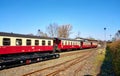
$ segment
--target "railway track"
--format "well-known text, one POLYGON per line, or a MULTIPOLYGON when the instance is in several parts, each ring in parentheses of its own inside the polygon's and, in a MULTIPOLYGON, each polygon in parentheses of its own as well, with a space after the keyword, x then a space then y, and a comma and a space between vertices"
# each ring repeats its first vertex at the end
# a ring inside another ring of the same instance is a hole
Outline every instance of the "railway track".
POLYGON ((69 56, 76 54, 84 53, 92 50, 96 50, 98 48, 93 48, 95 49, 88 49, 86 50, 88 51, 84 51, 87 49, 83 49, 84 50, 77 52, 73 52, 73 50, 71 54, 71 51, 69 54, 69 52, 65 54, 60 53, 60 57, 64 57, 69 56))
POLYGON ((81 71, 84 66, 85 66, 86 62, 85 63, 79 66, 74 72, 74 76, 78 76, 76 75, 81 71))
MULTIPOLYGON (((55 76, 61 72, 62 72, 68 69, 72 66, 78 64, 80 62, 84 61, 91 56, 94 52, 95 51, 85 51, 81 52, 78 53, 78 52, 73 53, 69 53, 61 55, 61 57, 69 56, 73 55, 77 54, 76 55, 81 53, 84 54, 78 57, 64 62, 53 66, 48 67, 38 70, 22 75, 25 76, 33 76, 31 75, 35 76, 44 74, 46 76, 55 76), (54 70, 57 68, 59 70, 54 70), (47 73, 48 72, 50 73, 47 73), (48 74, 45 74, 46 73, 48 74)), ((75 69, 75 73, 79 72, 79 71, 82 67, 84 64, 82 65, 76 70, 75 69)), ((92 48, 91 50, 93 50, 92 48)))
MULTIPOLYGON (((89 56, 79 57, 74 61, 68 65, 63 68, 60 69, 51 73, 45 76, 55 76, 61 72, 62 72, 70 68, 70 67, 75 65, 79 63, 80 62, 85 61, 90 55, 92 55, 91 53, 89 56)), ((76 70, 75 71, 76 74, 80 71, 85 64, 80 65, 82 66, 78 66, 80 67, 76 70)), ((87 52, 86 56, 88 54, 87 52)), ((76 76, 76 75, 75 74, 75 76, 76 76)))

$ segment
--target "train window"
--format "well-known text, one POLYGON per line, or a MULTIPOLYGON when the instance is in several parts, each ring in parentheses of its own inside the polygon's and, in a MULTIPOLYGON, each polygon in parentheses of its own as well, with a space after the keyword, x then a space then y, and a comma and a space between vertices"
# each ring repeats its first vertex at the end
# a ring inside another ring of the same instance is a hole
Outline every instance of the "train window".
POLYGON ((45 45, 45 40, 42 40, 42 45, 45 45))
POLYGON ((48 45, 51 45, 51 41, 48 41, 48 45))
POLYGON ((39 45, 39 40, 35 40, 35 45, 39 45))
POLYGON ((68 40, 68 45, 70 45, 69 41, 68 40))
POLYGON ((22 39, 16 39, 16 45, 19 45, 17 46, 22 45, 22 39))
POLYGON ((63 41, 62 44, 63 45, 64 45, 63 41))
POLYGON ((67 41, 66 40, 65 45, 67 45, 67 41))
POLYGON ((27 39, 26 41, 26 45, 31 45, 31 40, 27 39))
POLYGON ((64 46, 64 41, 62 42, 63 44, 64 46))
POLYGON ((3 38, 3 45, 5 46, 9 46, 10 44, 10 38, 3 38))

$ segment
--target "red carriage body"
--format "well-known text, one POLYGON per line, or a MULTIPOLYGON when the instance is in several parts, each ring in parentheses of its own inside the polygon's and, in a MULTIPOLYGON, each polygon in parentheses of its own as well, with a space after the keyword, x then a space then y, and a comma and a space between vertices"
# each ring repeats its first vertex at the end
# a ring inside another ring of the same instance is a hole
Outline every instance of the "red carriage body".
POLYGON ((80 40, 69 39, 59 38, 55 38, 54 43, 56 47, 57 45, 57 48, 55 49, 59 50, 63 51, 61 50, 66 50, 79 49, 81 48, 81 45, 80 40))
POLYGON ((53 50, 53 42, 54 38, 48 38, 36 36, 24 35, 18 34, 8 33, 4 33, 0 32, 0 55, 11 54, 25 53, 40 52, 52 52, 53 50))

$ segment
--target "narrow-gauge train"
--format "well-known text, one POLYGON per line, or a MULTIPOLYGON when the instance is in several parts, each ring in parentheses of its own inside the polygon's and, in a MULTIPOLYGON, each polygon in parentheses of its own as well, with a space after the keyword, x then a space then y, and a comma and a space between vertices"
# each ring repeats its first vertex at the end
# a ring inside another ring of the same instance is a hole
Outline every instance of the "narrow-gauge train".
POLYGON ((97 44, 97 40, 83 39, 82 40, 70 39, 59 38, 55 38, 55 41, 54 41, 57 45, 57 49, 56 50, 64 51, 65 50, 71 50, 82 49, 95 48, 96 48, 98 43, 97 44))
POLYGON ((0 56, 3 55, 14 54, 27 53, 42 52, 53 52, 54 49, 54 51, 57 50, 66 50, 70 49, 72 50, 77 49, 92 48, 96 48, 97 46, 97 40, 89 40, 91 39, 86 40, 82 40, 70 39, 58 38, 42 37, 38 36, 24 35, 20 34, 8 33, 0 32, 0 56))
POLYGON ((6 67, 7 66, 11 66, 9 65, 13 64, 12 67, 15 63, 20 64, 25 64, 33 62, 31 61, 36 62, 42 60, 54 58, 59 58, 59 54, 54 53, 57 51, 73 50, 78 49, 92 48, 96 48, 97 46, 97 40, 90 40, 88 39, 87 41, 85 40, 67 39, 61 38, 53 38, 47 37, 47 38, 45 37, 35 36, 19 34, 11 33, 0 32, 0 70, 2 67, 2 69, 6 67))

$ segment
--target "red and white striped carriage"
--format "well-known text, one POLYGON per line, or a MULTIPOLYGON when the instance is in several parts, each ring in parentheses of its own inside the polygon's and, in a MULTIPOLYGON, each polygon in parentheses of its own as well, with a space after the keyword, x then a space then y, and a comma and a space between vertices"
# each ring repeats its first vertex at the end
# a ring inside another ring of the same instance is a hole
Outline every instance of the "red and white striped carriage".
POLYGON ((48 38, 36 36, 24 35, 20 34, 6 33, 0 32, 0 55, 7 54, 12 54, 25 53, 40 52, 52 52, 53 50, 53 42, 54 38, 48 38))
POLYGON ((80 40, 70 39, 59 38, 55 38, 54 43, 56 43, 57 47, 56 49, 59 51, 69 50, 80 49, 81 47, 81 41, 80 40))

